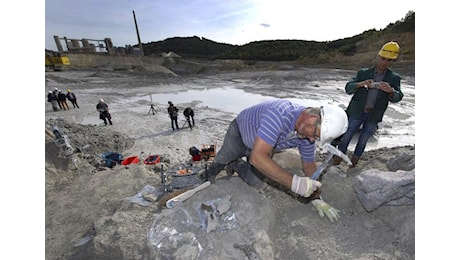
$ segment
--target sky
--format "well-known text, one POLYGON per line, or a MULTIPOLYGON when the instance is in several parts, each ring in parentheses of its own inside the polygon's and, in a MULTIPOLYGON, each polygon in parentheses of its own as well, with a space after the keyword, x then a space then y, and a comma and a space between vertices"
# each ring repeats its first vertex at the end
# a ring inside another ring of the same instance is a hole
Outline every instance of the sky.
POLYGON ((285 39, 299 40, 328 41, 351 37, 371 29, 382 30, 389 24, 404 18, 409 11, 415 11, 415 0, 406 1, 402 0, 374 1, 363 0, 349 1, 338 0, 324 1, 290 0, 175 0, 162 1, 152 0, 45 0, 45 49, 57 50, 53 36, 63 37, 80 40, 84 38, 98 40, 110 38, 114 46, 121 47, 138 44, 133 12, 134 10, 142 44, 159 41, 174 37, 184 37, 199 36, 216 42, 238 45, 243 45, 253 41, 285 39))

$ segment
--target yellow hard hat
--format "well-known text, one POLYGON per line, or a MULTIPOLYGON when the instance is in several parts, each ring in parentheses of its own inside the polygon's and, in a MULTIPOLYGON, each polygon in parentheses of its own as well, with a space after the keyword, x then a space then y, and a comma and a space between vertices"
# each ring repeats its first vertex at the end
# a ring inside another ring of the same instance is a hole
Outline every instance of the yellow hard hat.
POLYGON ((396 59, 398 56, 400 47, 399 46, 397 42, 395 42, 391 41, 383 45, 379 52, 379 55, 382 57, 389 59, 396 59))
POLYGON ((66 90, 69 92, 71 92, 71 90, 69 89, 66 90))

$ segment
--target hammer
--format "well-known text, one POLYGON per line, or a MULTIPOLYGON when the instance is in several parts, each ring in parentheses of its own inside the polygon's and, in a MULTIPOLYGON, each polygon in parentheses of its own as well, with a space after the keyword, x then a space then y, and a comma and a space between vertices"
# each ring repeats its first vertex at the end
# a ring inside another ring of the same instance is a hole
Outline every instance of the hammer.
POLYGON ((310 178, 314 180, 317 180, 330 161, 334 155, 338 156, 344 160, 348 165, 351 165, 352 164, 349 158, 343 153, 341 151, 330 144, 329 143, 325 143, 323 147, 329 152, 329 154, 325 161, 321 164, 321 165, 314 173, 310 178))
POLYGON ((192 196, 199 191, 207 187, 211 184, 209 181, 207 181, 196 187, 181 194, 168 200, 166 203, 167 208, 172 208, 183 201, 184 201, 192 196))

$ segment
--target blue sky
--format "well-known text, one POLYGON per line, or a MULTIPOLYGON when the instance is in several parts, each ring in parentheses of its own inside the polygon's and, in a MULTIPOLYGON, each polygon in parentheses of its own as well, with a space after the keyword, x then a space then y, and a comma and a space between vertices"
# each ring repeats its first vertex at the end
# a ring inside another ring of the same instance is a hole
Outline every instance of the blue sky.
POLYGON ((415 11, 415 1, 394 0, 384 1, 370 1, 366 0, 348 1, 339 0, 323 1, 291 0, 277 1, 265 0, 142 0, 45 0, 45 48, 55 50, 54 35, 71 39, 80 39, 84 38, 100 40, 111 38, 114 45, 119 47, 138 44, 133 15, 134 9, 142 43, 148 43, 178 36, 183 37, 195 36, 202 37, 218 42, 241 45, 254 41, 284 39, 292 39, 322 41, 333 40, 354 36, 370 29, 380 30, 402 18, 410 11, 415 11))

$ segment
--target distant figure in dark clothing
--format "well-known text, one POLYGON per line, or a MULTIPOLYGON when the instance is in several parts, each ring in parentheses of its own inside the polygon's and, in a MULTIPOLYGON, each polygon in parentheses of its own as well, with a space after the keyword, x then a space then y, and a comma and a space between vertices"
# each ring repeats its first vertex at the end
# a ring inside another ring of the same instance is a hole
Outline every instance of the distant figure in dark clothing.
POLYGON ((184 111, 183 113, 186 118, 187 121, 190 128, 191 130, 193 125, 194 126, 195 126, 194 117, 194 112, 192 108, 191 107, 187 107, 184 111))
POLYGON ((76 95, 72 92, 71 91, 69 88, 67 91, 66 97, 72 104, 75 109, 76 107, 79 108, 78 104, 77 103, 77 99, 76 95))
POLYGON ((53 108, 53 111, 57 111, 60 110, 58 106, 58 102, 57 97, 53 92, 54 91, 49 91, 48 95, 47 96, 48 100, 46 101, 50 102, 53 108))
POLYGON ((56 87, 55 86, 53 93, 55 97, 56 95, 56 99, 60 110, 61 110, 63 109, 61 105, 61 104, 58 99, 58 95, 59 89, 56 87))
POLYGON ((107 119, 111 126, 112 124, 111 117, 108 106, 104 101, 103 99, 99 99, 99 103, 96 106, 96 108, 99 113, 99 118, 104 121, 104 124, 107 125, 107 119))
POLYGON ((67 102, 66 94, 62 93, 59 89, 58 93, 58 97, 57 95, 58 101, 60 104, 62 108, 62 109, 67 110, 69 109, 67 102))
POLYGON ((171 121, 171 124, 173 131, 175 130, 174 125, 176 126, 176 129, 179 129, 178 122, 177 123, 178 115, 178 108, 174 106, 174 104, 170 101, 168 101, 169 106, 168 109, 168 113, 170 117, 171 121))

